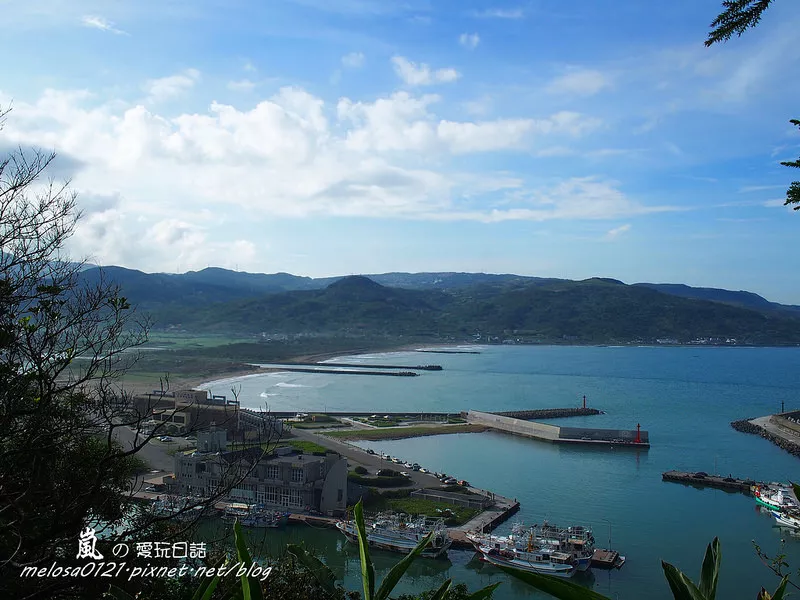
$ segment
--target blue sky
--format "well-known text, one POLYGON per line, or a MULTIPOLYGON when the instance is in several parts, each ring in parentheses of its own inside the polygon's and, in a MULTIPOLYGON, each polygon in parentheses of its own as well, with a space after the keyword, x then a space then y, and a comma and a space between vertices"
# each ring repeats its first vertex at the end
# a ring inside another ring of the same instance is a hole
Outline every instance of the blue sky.
POLYGON ((486 271, 578 279, 595 276, 752 290, 776 301, 800 304, 800 282, 791 258, 800 218, 781 204, 788 186, 800 173, 778 165, 800 155, 800 132, 787 121, 800 117, 800 45, 796 44, 800 7, 790 0, 776 0, 758 27, 723 45, 703 47, 709 24, 721 9, 718 0, 469 2, 414 0, 137 1, 40 0, 25 3, 0 0, 4 23, 0 106, 13 106, 0 137, 0 149, 19 144, 58 150, 57 176, 69 175, 84 213, 69 250, 94 262, 152 271, 179 272, 211 266, 315 276, 392 271, 486 271))

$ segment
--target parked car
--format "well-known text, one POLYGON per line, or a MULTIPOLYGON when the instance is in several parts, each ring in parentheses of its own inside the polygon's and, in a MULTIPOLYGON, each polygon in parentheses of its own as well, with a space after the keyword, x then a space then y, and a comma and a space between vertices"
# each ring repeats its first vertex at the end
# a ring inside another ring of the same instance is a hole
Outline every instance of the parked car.
POLYGON ((405 477, 410 477, 409 473, 404 471, 403 470, 400 474, 405 477))
POLYGON ((173 438, 169 436, 161 436, 159 439, 159 441, 164 442, 172 442, 173 440, 173 438))

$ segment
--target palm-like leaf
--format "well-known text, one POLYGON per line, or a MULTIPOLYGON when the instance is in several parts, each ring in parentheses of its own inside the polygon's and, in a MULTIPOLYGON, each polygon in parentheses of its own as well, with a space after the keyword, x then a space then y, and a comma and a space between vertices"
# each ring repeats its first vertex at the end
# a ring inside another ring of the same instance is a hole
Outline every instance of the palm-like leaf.
POLYGON ((682 572, 671 564, 662 561, 662 567, 675 600, 706 600, 703 594, 691 580, 682 572))
POLYGON ((477 591, 471 594, 467 598, 467 600, 485 600, 491 597, 494 591, 502 582, 496 582, 477 591))
POLYGON ((517 569, 505 566, 495 565, 501 570, 560 600, 610 600, 609 598, 568 580, 546 575, 517 569))
POLYGON ((305 549, 295 544, 288 544, 287 549, 288 553, 295 557, 315 578, 319 583, 328 593, 333 594, 337 591, 335 586, 336 577, 329 567, 323 563, 305 549))
MULTIPOLYGON (((234 525, 234 530, 235 544, 237 551, 237 556, 239 563, 248 567, 252 564, 252 559, 248 551, 246 540, 241 528, 241 525, 237 519, 234 525)), ((263 600, 263 597, 259 580, 254 577, 249 578, 245 575, 241 575, 242 596, 244 600, 263 600)))
POLYGON ((374 600, 387 600, 389 595, 415 559, 421 554, 424 549, 430 542, 435 532, 429 532, 417 545, 414 549, 399 562, 392 567, 388 574, 384 577, 378 590, 374 597, 374 600))
POLYGON ((762 587, 756 600, 783 600, 785 592, 786 587, 788 582, 788 576, 784 576, 775 592, 771 595, 762 587))
POLYGON ((715 600, 721 559, 721 553, 719 540, 716 536, 713 541, 708 545, 704 559, 701 571, 699 590, 706 600, 715 600))
POLYGON ((375 585, 375 577, 374 568, 369 554, 368 543, 364 521, 362 502, 360 499, 354 508, 354 517, 359 541, 360 559, 362 576, 362 580, 364 591, 364 600, 373 600, 375 585))
POLYGON ((449 578, 441 585, 431 597, 430 600, 443 600, 450 588, 452 583, 452 578, 449 578))

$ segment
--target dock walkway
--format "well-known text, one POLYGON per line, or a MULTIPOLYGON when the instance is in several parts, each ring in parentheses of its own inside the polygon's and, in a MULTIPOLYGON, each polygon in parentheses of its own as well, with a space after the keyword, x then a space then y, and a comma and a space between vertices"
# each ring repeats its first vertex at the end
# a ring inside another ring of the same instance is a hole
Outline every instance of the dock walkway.
POLYGON ((757 482, 751 479, 740 479, 718 475, 710 475, 703 472, 683 472, 674 470, 662 473, 662 480, 675 482, 697 486, 718 488, 728 491, 737 491, 747 495, 751 495, 754 486, 762 486, 767 485, 762 482, 757 482))
POLYGON ((520 503, 515 499, 511 499, 485 491, 472 489, 472 491, 492 496, 494 503, 492 507, 480 513, 463 525, 449 528, 448 532, 455 548, 473 548, 465 534, 473 532, 489 532, 517 512, 520 508, 520 503))

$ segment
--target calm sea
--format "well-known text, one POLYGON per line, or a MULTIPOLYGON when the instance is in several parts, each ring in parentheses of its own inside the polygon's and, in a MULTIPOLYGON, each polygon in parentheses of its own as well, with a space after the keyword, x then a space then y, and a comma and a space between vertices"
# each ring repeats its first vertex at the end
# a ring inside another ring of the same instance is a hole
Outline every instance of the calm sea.
MULTIPOLYGON (((669 347, 584 347, 492 346, 480 348, 480 354, 434 354, 407 352, 346 358, 372 364, 442 364, 442 372, 424 372, 416 378, 280 373, 216 382, 209 386, 215 394, 228 394, 232 384, 241 384, 243 405, 281 410, 427 411, 502 410, 578 406, 585 394, 589 405, 605 411, 603 415, 553 421, 571 425, 634 429, 637 423, 650 433, 651 450, 611 449, 596 450, 558 446, 497 433, 448 435, 387 442, 360 444, 470 481, 473 485, 521 500, 522 509, 512 520, 590 525, 600 546, 609 543, 628 558, 620 571, 594 571, 592 578, 577 580, 612 598, 671 598, 659 560, 667 560, 697 579, 705 548, 716 535, 721 539, 723 560, 719 598, 754 598, 762 584, 773 589, 778 581, 756 557, 753 540, 771 555, 778 551, 783 538, 790 565, 800 568, 800 541, 781 529, 745 495, 662 482, 661 472, 672 469, 712 472, 767 481, 800 480, 800 460, 755 436, 735 432, 728 423, 733 420, 779 412, 782 401, 787 409, 800 407, 800 349, 669 347)), ((403 591, 432 589, 448 576, 474 587, 504 581, 494 597, 511 599, 538 597, 529 587, 476 560, 470 551, 451 551, 449 561, 417 560, 403 591)), ((265 540, 270 552, 277 553, 286 541, 301 541, 322 553, 352 589, 358 589, 358 553, 335 532, 294 526, 265 540)), ((380 554, 377 565, 388 568, 396 556, 380 554)), ((510 530, 511 521, 498 529, 510 530)))

